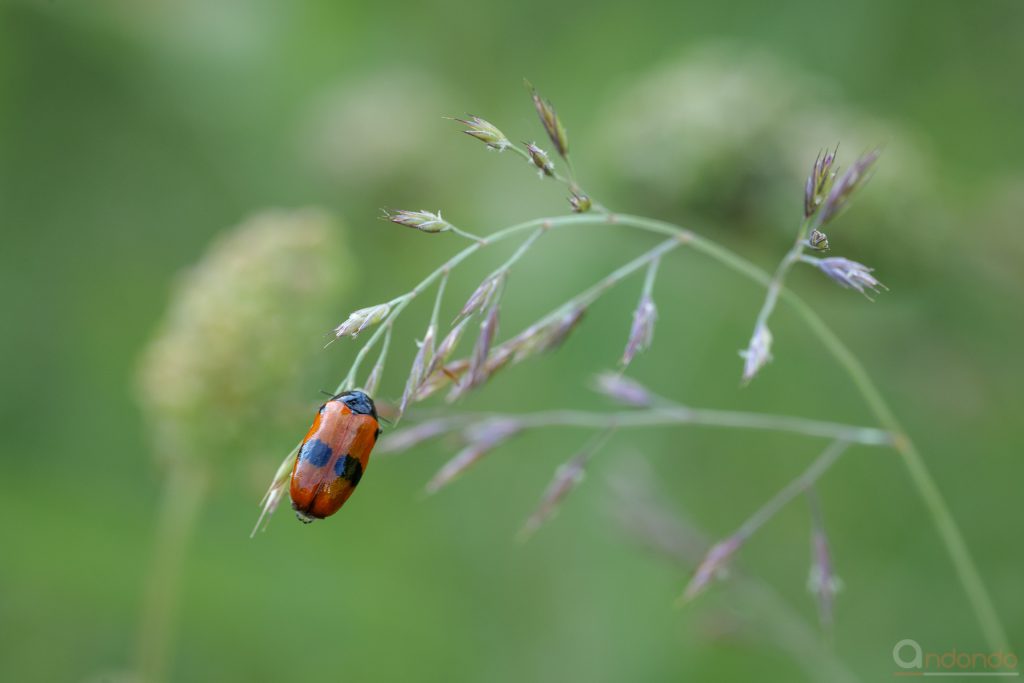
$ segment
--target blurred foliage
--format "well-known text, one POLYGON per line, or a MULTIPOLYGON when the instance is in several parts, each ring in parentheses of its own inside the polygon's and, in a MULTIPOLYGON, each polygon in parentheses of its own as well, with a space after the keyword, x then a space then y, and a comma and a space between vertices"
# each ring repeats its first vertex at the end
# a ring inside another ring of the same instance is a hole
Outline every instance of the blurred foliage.
POLYGON ((343 291, 342 281, 352 282, 352 264, 343 254, 330 219, 321 212, 309 209, 289 212, 266 210, 217 240, 203 260, 183 275, 161 329, 147 350, 140 371, 140 398, 152 425, 157 453, 170 461, 204 464, 238 456, 272 455, 265 437, 306 417, 303 402, 295 400, 300 390, 324 370, 315 343, 321 324, 343 291))
MULTIPOLYGON (((334 277, 351 285, 329 305, 282 311, 310 317, 288 343, 313 351, 350 310, 403 293, 456 247, 452 237, 422 235, 378 220, 381 207, 438 210, 457 225, 482 234, 521 219, 568 210, 563 194, 510 154, 488 153, 443 117, 479 113, 516 140, 544 139, 521 79, 526 76, 555 103, 569 130, 577 168, 588 191, 616 209, 675 220, 703 231, 769 268, 778 260, 799 217, 803 177, 819 148, 839 142, 842 164, 874 143, 885 149, 877 176, 829 234, 834 253, 868 263, 892 290, 871 305, 807 269, 791 281, 864 358, 921 447, 961 523, 1015 644, 1024 642, 1023 550, 1014 542, 1021 475, 1021 292, 1024 91, 1013 86, 1024 57, 1024 8, 1014 0, 835 3, 516 3, 475 6, 441 3, 51 2, 13 0, 0 6, 0 292, 5 313, 0 429, 5 476, 0 479, 0 659, 10 680, 100 680, 131 665, 161 481, 133 383, 140 356, 162 320, 177 277, 226 228, 267 207, 321 206, 349 227, 334 277)), ((226 458, 186 564, 172 679, 272 681, 302 677, 315 648, 354 680, 814 679, 813 667, 770 637, 778 615, 725 584, 685 611, 670 609, 687 576, 680 566, 644 552, 607 517, 615 510, 604 476, 642 453, 677 506, 712 539, 728 532, 816 454, 820 445, 792 438, 698 430, 649 430, 616 437, 554 521, 523 546, 512 540, 556 467, 587 439, 572 430, 533 435, 494 453, 442 494, 423 502, 419 490, 452 450, 449 443, 377 460, 343 513, 323 524, 300 526, 283 510, 255 542, 247 538, 267 479, 351 361, 356 346, 343 339, 295 371, 301 390, 282 384, 247 411, 222 416, 226 458)), ((893 643, 910 637, 937 651, 981 649, 981 641, 942 549, 897 460, 881 452, 854 448, 820 488, 836 564, 848 587, 836 604, 835 657, 866 681, 891 675, 893 643)), ((690 253, 665 261, 655 291, 660 317, 654 347, 634 362, 633 372, 655 390, 692 405, 793 413, 857 423, 869 417, 848 382, 783 308, 773 324, 775 360, 748 389, 738 389, 739 359, 762 293, 690 253)), ((620 356, 640 284, 627 281, 597 305, 562 351, 504 373, 458 409, 602 407, 586 384, 620 356)), ((592 234, 553 234, 512 273, 501 323, 506 337, 652 243, 648 238, 596 227, 592 234)), ((794 504, 751 542, 737 562, 814 627, 815 605, 805 591, 809 526, 806 508, 794 504)), ((397 327, 382 398, 396 398, 429 313, 422 301, 397 327)), ((452 304, 503 258, 496 250, 451 279, 452 304)))

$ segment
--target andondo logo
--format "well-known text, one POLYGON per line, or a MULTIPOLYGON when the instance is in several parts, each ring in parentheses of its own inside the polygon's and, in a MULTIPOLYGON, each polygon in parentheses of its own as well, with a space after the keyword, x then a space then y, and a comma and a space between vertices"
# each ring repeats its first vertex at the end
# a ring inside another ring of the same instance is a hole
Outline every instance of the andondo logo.
POLYGON ((924 650, 916 640, 906 639, 897 642, 892 651, 893 660, 899 668, 893 675, 902 676, 1014 677, 1020 676, 1017 656, 1011 652, 975 652, 959 651, 955 648, 942 653, 924 650))

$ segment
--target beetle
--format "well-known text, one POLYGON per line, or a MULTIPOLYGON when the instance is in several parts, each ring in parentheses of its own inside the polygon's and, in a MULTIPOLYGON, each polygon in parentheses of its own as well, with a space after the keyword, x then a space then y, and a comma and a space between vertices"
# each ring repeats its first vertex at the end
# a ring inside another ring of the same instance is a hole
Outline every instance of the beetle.
POLYGON ((292 470, 290 488, 292 506, 300 520, 305 523, 325 518, 337 512, 352 494, 365 472, 371 452, 381 431, 374 401, 362 391, 354 390, 335 395, 320 407, 311 427, 302 442, 292 470))

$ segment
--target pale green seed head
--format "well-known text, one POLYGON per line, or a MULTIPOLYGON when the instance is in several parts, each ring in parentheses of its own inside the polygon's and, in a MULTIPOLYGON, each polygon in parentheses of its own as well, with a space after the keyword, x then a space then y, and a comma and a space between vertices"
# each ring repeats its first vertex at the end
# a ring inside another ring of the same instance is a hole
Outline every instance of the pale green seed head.
POLYGON ((165 461, 218 461, 282 449, 280 442, 267 443, 266 436, 282 426, 302 423, 309 403, 299 398, 316 381, 311 379, 326 357, 321 351, 324 328, 328 327, 344 285, 349 284, 352 270, 332 219, 320 210, 270 210, 256 215, 217 239, 196 265, 182 272, 161 324, 143 356, 139 374, 139 398, 152 427, 157 453, 165 461))

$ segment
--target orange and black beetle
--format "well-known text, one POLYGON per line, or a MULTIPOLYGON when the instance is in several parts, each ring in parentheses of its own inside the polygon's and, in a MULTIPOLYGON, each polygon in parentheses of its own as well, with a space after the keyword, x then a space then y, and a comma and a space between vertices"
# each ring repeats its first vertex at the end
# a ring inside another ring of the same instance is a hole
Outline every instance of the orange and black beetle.
POLYGON ((306 523, 325 518, 337 512, 354 491, 367 467, 370 454, 380 432, 378 417, 373 400, 362 391, 349 391, 334 396, 321 407, 301 445, 291 476, 290 493, 293 508, 300 520, 306 523))

